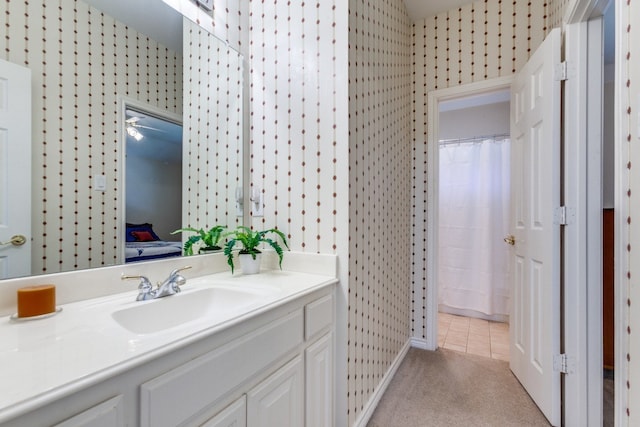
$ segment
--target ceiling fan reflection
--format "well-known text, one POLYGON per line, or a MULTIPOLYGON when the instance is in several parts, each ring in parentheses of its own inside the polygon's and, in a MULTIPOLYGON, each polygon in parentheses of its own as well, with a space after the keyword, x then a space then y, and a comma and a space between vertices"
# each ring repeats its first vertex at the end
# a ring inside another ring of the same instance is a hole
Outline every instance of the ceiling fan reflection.
POLYGON ((141 124, 137 123, 145 117, 134 116, 126 120, 127 126, 129 127, 145 129, 164 133, 168 132, 166 130, 154 127, 141 124))
POLYGON ((144 136, 138 129, 143 129, 150 130, 156 132, 165 133, 168 131, 151 126, 143 125, 138 122, 146 117, 143 116, 134 116, 126 119, 126 128, 127 134, 135 139, 136 141, 140 141, 144 136))

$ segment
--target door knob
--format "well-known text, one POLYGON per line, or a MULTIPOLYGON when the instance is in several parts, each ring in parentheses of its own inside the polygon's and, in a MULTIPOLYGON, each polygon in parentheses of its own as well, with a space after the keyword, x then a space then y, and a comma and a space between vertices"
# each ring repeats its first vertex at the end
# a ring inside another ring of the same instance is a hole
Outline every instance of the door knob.
POLYGON ((11 244, 15 246, 20 246, 26 243, 27 239, 24 235, 15 235, 10 238, 10 240, 4 242, 0 242, 0 246, 7 245, 11 244))
POLYGON ((515 245, 515 236, 510 234, 511 235, 508 235, 503 239, 505 243, 506 243, 513 246, 515 245))

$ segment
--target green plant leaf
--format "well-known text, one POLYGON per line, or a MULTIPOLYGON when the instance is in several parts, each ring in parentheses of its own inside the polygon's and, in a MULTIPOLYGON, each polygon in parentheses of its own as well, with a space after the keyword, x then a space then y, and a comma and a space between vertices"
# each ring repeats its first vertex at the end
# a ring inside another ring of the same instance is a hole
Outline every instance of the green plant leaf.
POLYGON ((232 275, 234 272, 233 253, 232 251, 236 243, 236 239, 231 239, 226 242, 226 243, 224 247, 224 253, 227 258, 227 262, 231 269, 232 275))
POLYGON ((195 235, 197 236, 192 236, 184 242, 184 254, 187 256, 193 255, 193 244, 200 240, 200 236, 195 235))
POLYGON ((272 247, 278 255, 279 259, 279 265, 280 269, 282 269, 281 265, 282 263, 283 255, 283 251, 279 244, 275 241, 271 239, 267 238, 263 240, 272 247))
POLYGON ((270 232, 277 234, 281 239, 287 249, 289 249, 288 243, 285 235, 280 230, 274 228, 267 231, 270 232))

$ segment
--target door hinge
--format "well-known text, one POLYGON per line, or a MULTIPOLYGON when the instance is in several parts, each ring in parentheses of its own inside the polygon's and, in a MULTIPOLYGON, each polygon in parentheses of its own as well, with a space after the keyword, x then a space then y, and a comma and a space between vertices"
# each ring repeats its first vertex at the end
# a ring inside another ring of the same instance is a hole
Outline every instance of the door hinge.
POLYGON ((562 63, 556 64, 554 72, 554 80, 557 81, 564 81, 568 79, 568 66, 566 61, 563 61, 562 63))
POLYGON ((576 363, 575 358, 567 356, 566 354, 560 354, 554 356, 553 361, 553 367, 554 371, 566 374, 571 374, 575 372, 575 367, 576 363))
POLYGON ((575 210, 571 207, 564 206, 560 206, 555 209, 554 214, 554 224, 559 225, 567 225, 572 224, 575 220, 575 210))

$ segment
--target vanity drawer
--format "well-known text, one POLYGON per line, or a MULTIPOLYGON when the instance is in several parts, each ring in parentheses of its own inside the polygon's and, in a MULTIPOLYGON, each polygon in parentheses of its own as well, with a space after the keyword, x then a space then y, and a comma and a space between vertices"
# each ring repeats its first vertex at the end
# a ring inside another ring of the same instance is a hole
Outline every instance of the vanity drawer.
POLYGON ((305 339, 308 340, 323 330, 333 322, 333 295, 328 295, 310 303, 305 306, 305 339))
POLYGON ((179 425, 215 402, 229 391, 267 368, 277 360, 293 350, 303 342, 303 323, 302 310, 298 310, 273 322, 158 377, 141 385, 141 426, 148 427, 174 426, 179 425))

